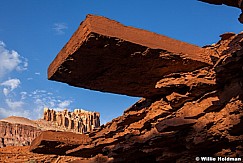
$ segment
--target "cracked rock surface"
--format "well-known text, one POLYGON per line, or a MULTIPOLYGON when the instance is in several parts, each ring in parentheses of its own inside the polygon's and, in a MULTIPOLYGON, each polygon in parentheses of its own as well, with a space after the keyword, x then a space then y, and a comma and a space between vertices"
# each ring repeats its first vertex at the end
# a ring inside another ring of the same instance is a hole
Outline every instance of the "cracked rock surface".
MULTIPOLYGON (((198 156, 206 156, 243 157, 243 89, 243 50, 242 46, 243 34, 226 33, 221 36, 221 40, 215 44, 206 46, 202 49, 211 60, 209 64, 205 62, 195 68, 183 68, 184 64, 178 64, 176 69, 167 74, 156 72, 158 78, 155 87, 159 89, 168 90, 141 99, 136 103, 125 111, 123 115, 102 126, 99 130, 89 134, 86 143, 81 142, 77 147, 66 150, 64 155, 69 156, 85 158, 91 158, 96 155, 100 155, 110 158, 109 162, 181 162, 191 162, 198 156)), ((59 80, 61 76, 63 81, 70 81, 69 76, 65 76, 65 71, 63 75, 54 77, 59 80)), ((112 85, 115 78, 101 79, 112 85)), ((128 78, 121 76, 115 80, 123 82, 128 78)), ((40 144, 36 143, 34 148, 32 144, 32 150, 38 150, 40 144)), ((168 55, 168 62, 173 62, 173 58, 168 55)), ((52 150, 59 150, 59 147, 48 147, 52 150)), ((40 146, 48 146, 48 140, 40 146)), ((108 88, 100 86, 102 90, 108 90, 108 88)), ((86 59, 87 64, 93 61, 86 59)), ((147 58, 152 62, 155 58, 147 58)), ((132 64, 126 66, 133 68, 132 64)), ((104 57, 104 61, 110 59, 104 57)), ((140 87, 136 87, 138 93, 140 87)), ((132 94, 129 90, 127 95, 132 94)), ((117 68, 112 71, 117 72, 117 68)), ((86 87, 91 87, 88 83, 86 87)), ((130 73, 130 70, 125 73, 130 73)), ((141 89, 144 89, 142 84, 141 89)), ((102 46, 101 49, 106 48, 102 46)), ((76 58, 74 56, 74 63, 76 58)), ((113 72, 105 74, 107 75, 113 72)))

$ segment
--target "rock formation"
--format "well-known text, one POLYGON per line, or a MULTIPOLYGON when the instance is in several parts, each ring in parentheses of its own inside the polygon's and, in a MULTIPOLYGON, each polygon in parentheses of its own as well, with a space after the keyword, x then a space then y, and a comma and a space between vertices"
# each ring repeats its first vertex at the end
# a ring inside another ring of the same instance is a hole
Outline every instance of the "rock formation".
POLYGON ((56 111, 51 109, 45 108, 44 109, 44 115, 43 119, 47 121, 50 121, 56 123, 57 126, 61 127, 66 128, 66 131, 71 131, 81 133, 87 133, 91 132, 96 129, 100 127, 100 114, 97 112, 92 112, 86 111, 82 109, 75 109, 74 112, 70 112, 66 109, 63 111, 56 111))
POLYGON ((41 130, 40 130, 35 127, 28 125, 12 123, 1 121, 0 122, 0 148, 8 146, 27 146, 40 134, 41 130))
POLYGON ((177 87, 181 85, 174 85, 171 87, 160 87, 159 80, 164 76, 169 76, 178 72, 190 72, 203 67, 213 64, 212 60, 209 55, 209 51, 200 47, 179 41, 147 31, 125 26, 119 23, 103 17, 88 15, 86 19, 80 26, 69 41, 56 57, 49 67, 48 72, 48 79, 64 82, 70 85, 89 89, 140 97, 152 97, 163 94, 165 95, 173 91, 177 87))
MULTIPOLYGON (((218 43, 201 48, 153 34, 142 30, 123 26, 117 22, 94 16, 88 16, 70 40, 58 55, 49 68, 49 79, 65 82, 69 84, 96 90, 114 92, 123 94, 145 96, 141 100, 126 110, 123 115, 111 121, 97 131, 89 134, 86 142, 80 142, 78 147, 66 150, 64 155, 90 158, 99 154, 112 158, 114 162, 194 162, 195 158, 203 156, 216 157, 233 157, 239 160, 243 158, 243 76, 243 33, 238 34, 228 33, 221 35, 221 39, 218 43), (110 32, 104 27, 114 26, 110 32), (170 41, 178 46, 170 46, 170 41), (129 33, 126 38, 122 33, 129 33), (153 43, 148 44, 149 37, 153 43)), ((54 153, 62 147, 48 145, 52 139, 59 143, 59 138, 49 133, 48 139, 37 138, 31 146, 31 150, 43 154, 46 150, 41 149, 49 148, 50 153, 54 153)))
POLYGON ((0 120, 0 148, 8 146, 27 146, 43 131, 51 130, 60 131, 68 131, 78 133, 88 133, 98 129, 100 126, 100 114, 96 112, 90 112, 83 110, 75 109, 74 112, 69 112, 66 110, 58 112, 46 108, 44 111, 44 120, 42 119, 34 121, 35 120, 30 120, 26 118, 13 116, 0 120))
POLYGON ((89 158, 85 158, 69 156, 64 156, 57 154, 42 154, 34 153, 29 151, 29 146, 17 146, 13 147, 9 146, 9 147, 0 148, 0 162, 3 163, 34 163, 38 162, 45 163, 89 163, 96 163, 100 162, 101 163, 106 162, 110 162, 111 158, 109 158, 106 156, 98 155, 90 159, 89 158))

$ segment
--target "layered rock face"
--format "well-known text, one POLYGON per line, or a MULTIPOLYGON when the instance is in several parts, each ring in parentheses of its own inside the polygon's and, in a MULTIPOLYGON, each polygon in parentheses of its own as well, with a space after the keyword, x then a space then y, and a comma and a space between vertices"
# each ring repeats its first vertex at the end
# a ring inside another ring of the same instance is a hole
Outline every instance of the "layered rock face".
MULTIPOLYGON (((89 158, 98 154, 110 157, 116 162, 194 162, 195 158, 200 156, 237 158, 238 162, 243 156, 243 81, 243 34, 226 33, 221 36, 221 40, 217 43, 213 45, 208 45, 201 49, 198 47, 195 48, 206 53, 200 53, 193 48, 187 50, 189 54, 194 54, 194 56, 181 53, 175 57, 170 57, 173 53, 167 54, 166 62, 171 62, 166 65, 172 70, 162 71, 156 71, 156 69, 152 69, 145 74, 143 65, 140 70, 137 63, 143 60, 134 60, 129 56, 121 58, 128 63, 126 73, 136 77, 143 74, 149 81, 152 76, 156 77, 154 85, 160 90, 167 90, 160 93, 152 91, 149 93, 145 92, 146 98, 143 98, 125 111, 123 115, 115 119, 103 126, 97 131, 89 134, 90 139, 85 142, 80 142, 78 147, 61 151, 65 155, 89 158), (184 64, 176 64, 173 68, 173 63, 186 63, 184 64), (139 73, 134 75, 134 65, 137 73, 139 73), (186 60, 188 62, 182 62, 179 60, 186 60), (182 59, 181 55, 188 58, 182 59)), ((73 60, 58 60, 65 54, 66 57, 74 55, 81 56, 87 52, 79 49, 100 38, 93 40, 86 39, 84 44, 74 44, 71 40, 60 53, 49 68, 50 78, 64 81, 70 84, 74 76, 80 77, 85 74, 83 71, 73 71, 70 73, 66 73, 65 69, 61 69, 63 63, 66 67, 66 62, 72 67, 77 67, 83 62, 87 65, 87 70, 91 69, 90 65, 94 64, 92 57, 98 57, 101 63, 108 59, 104 56, 100 57, 96 54, 96 48, 90 48, 89 54, 92 59, 78 60, 74 56, 73 60), (68 49, 72 49, 74 53, 69 53, 68 49), (52 70, 53 66, 58 68, 52 70)), ((125 84, 128 76, 121 75, 115 80, 122 83, 121 85, 114 85, 114 73, 111 71, 118 72, 125 69, 122 67, 118 67, 104 71, 100 71, 99 77, 92 80, 95 84, 98 79, 104 79, 103 83, 98 84, 101 91, 116 90, 112 87, 119 87, 121 91, 113 91, 119 93, 125 93, 125 84), (104 76, 108 77, 111 76, 105 80, 104 76), (109 81, 111 85, 108 86, 109 81)), ((43 147, 50 148, 51 154, 61 149, 57 146, 48 146, 49 140, 38 137, 30 150, 40 153, 44 153, 43 147)), ((149 88, 145 80, 140 82, 146 84, 141 84, 141 91, 139 86, 132 90, 132 86, 128 84, 127 95, 134 95, 139 94, 149 88)), ((151 53, 141 55, 137 58, 145 57, 144 62, 149 64, 156 63, 156 57, 151 53)), ((120 47, 114 44, 106 54, 111 51, 114 56, 124 52, 115 50, 120 47)), ((87 88, 98 90, 97 87, 87 83, 87 88)), ((108 37, 113 41, 114 37, 110 35, 106 37, 106 43, 110 44, 108 37)), ((97 63, 95 71, 104 70, 97 63)), ((49 138, 59 142, 59 138, 53 137, 49 134, 49 138)), ((164 56, 166 52, 160 51, 158 56, 164 56)), ((79 85, 85 85, 85 81, 80 80, 79 85)), ((139 33, 139 29, 133 33, 134 37, 139 33)), ((185 48, 183 42, 181 47, 175 47, 175 49, 185 48)), ((97 46, 102 50, 107 47, 102 46, 97 46)), ((77 34, 77 31, 71 39, 72 41, 77 34)), ((154 38, 153 42, 161 41, 154 38)), ((128 42, 132 40, 123 40, 123 42, 128 42)), ((170 52, 175 50, 171 47, 170 52)), ((85 26, 81 28, 89 28, 85 26)), ((85 37, 81 35, 78 37, 85 37)))
POLYGON ((41 130, 40 130, 35 127, 27 125, 10 123, 2 121, 0 121, 0 148, 8 146, 27 146, 40 134, 41 130))
POLYGON ((74 112, 69 112, 69 111, 65 109, 64 111, 56 111, 51 109, 45 108, 44 111, 44 116, 43 118, 44 120, 54 122, 57 126, 61 127, 66 128, 67 131, 71 131, 80 133, 84 133, 91 132, 96 129, 100 127, 100 114, 97 112, 91 112, 80 109, 75 109, 74 112))
POLYGON ((8 146, 26 146, 30 145, 33 140, 42 132, 48 130, 64 131, 68 131, 78 133, 88 133, 98 129, 100 126, 100 114, 96 112, 91 112, 80 109, 75 109, 74 112, 69 112, 66 110, 58 112, 46 108, 44 112, 44 120, 35 120, 37 121, 27 119, 22 117, 18 117, 12 116, 2 120, 0 120, 0 148, 8 146))

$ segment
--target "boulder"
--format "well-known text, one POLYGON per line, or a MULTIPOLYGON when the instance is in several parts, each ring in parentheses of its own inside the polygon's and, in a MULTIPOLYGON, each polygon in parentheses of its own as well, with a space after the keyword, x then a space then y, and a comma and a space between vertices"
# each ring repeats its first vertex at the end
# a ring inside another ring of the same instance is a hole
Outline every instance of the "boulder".
POLYGON ((47 131, 43 131, 37 138, 33 140, 30 147, 30 151, 33 152, 37 153, 65 155, 68 150, 75 148, 83 144, 88 145, 91 140, 87 135, 81 134, 77 134, 70 132, 47 131))

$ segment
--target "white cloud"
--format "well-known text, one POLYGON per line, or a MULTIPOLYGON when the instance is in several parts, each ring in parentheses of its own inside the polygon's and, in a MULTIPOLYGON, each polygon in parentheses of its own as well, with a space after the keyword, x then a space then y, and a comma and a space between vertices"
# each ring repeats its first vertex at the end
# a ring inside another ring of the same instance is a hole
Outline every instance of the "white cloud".
POLYGON ((6 107, 0 107, 0 119, 5 118, 9 116, 19 116, 23 117, 30 118, 31 114, 30 115, 31 111, 29 110, 24 108, 25 103, 22 101, 14 101, 10 99, 5 99, 5 103, 7 104, 6 107))
POLYGON ((50 108, 56 111, 63 111, 65 109, 70 110, 66 108, 50 108))
POLYGON ((23 71, 27 70, 28 64, 28 59, 27 59, 23 57, 20 58, 22 58, 21 63, 22 65, 17 66, 16 69, 18 71, 23 71))
POLYGON ((60 108, 66 108, 73 102, 69 100, 65 100, 65 101, 59 103, 58 106, 60 108))
POLYGON ((38 118, 40 118, 43 114, 43 109, 46 107, 59 111, 62 110, 70 105, 73 102, 70 100, 62 100, 62 98, 58 96, 54 96, 52 92, 48 92, 44 90, 38 90, 38 89, 32 92, 31 93, 31 97, 34 101, 34 103, 36 106, 34 110, 37 111, 38 111, 39 115, 38 118))
POLYGON ((10 90, 6 88, 3 88, 3 92, 6 97, 10 92, 10 90))
POLYGON ((9 116, 13 115, 18 116, 22 116, 31 119, 38 119, 43 117, 43 109, 46 107, 51 108, 55 110, 62 110, 70 105, 73 102, 69 99, 63 100, 62 97, 54 95, 54 93, 44 90, 37 89, 31 92, 26 91, 16 92, 19 90, 15 89, 19 86, 20 82, 9 82, 13 80, 10 79, 10 80, 0 83, 0 85, 4 86, 3 90, 5 93, 7 95, 13 91, 14 96, 6 96, 0 102, 0 119, 9 116))
POLYGON ((69 27, 64 23, 55 23, 53 28, 56 32, 57 34, 62 35, 60 34, 65 34, 64 30, 65 30, 69 27))
POLYGON ((11 88, 11 91, 17 88, 21 83, 19 79, 10 79, 0 84, 3 86, 6 86, 11 88))
POLYGON ((23 101, 13 101, 9 99, 4 100, 6 101, 6 103, 10 109, 14 110, 19 109, 21 109, 23 107, 24 103, 23 101))
POLYGON ((20 56, 17 52, 13 50, 9 51, 10 50, 6 49, 6 46, 4 42, 0 41, 0 78, 4 76, 4 75, 13 71, 13 70, 22 71, 27 69, 28 64, 28 60, 25 58, 20 56))
POLYGON ((20 92, 21 97, 21 101, 22 100, 26 99, 27 95, 27 92, 20 92))
POLYGON ((3 92, 6 97, 11 91, 12 91, 18 87, 21 83, 19 79, 10 79, 2 83, 0 83, 1 86, 5 86, 5 88, 3 88, 3 92))
POLYGON ((53 95, 54 94, 50 92, 46 93, 49 95, 53 95))
POLYGON ((19 116, 29 118, 30 116, 30 111, 28 110, 21 110, 23 109, 18 110, 14 110, 10 109, 0 108, 0 119, 1 119, 11 116, 19 116))
POLYGON ((40 75, 40 73, 38 72, 36 72, 35 75, 40 75))
POLYGON ((1 47, 5 47, 6 46, 4 42, 2 41, 0 41, 0 45, 1 47))

